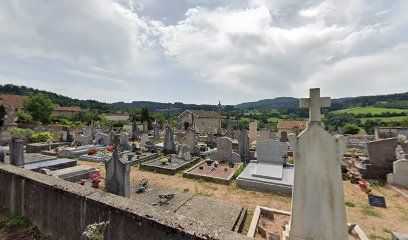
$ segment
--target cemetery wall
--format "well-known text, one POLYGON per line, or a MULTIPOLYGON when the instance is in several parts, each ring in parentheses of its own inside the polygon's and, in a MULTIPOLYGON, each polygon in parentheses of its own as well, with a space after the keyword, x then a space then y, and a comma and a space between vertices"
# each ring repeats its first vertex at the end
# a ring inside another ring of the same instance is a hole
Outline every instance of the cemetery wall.
POLYGON ((57 239, 79 239, 87 225, 104 221, 109 221, 105 239, 226 239, 249 239, 243 235, 229 231, 220 230, 215 226, 208 226, 195 220, 172 213, 158 210, 149 205, 94 189, 89 188, 59 179, 26 170, 10 165, 0 164, 0 206, 8 208, 14 212, 22 215, 38 227, 40 231, 57 239))

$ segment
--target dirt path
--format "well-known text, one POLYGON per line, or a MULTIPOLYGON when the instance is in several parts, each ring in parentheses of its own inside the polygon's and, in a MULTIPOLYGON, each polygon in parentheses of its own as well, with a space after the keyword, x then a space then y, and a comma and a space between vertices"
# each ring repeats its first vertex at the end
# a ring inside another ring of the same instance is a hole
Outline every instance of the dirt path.
MULTIPOLYGON (((406 200, 389 187, 373 187, 373 194, 386 197, 387 209, 368 207, 368 196, 361 191, 357 185, 353 185, 348 182, 344 182, 345 201, 348 202, 346 206, 348 222, 358 223, 363 230, 370 239, 390 239, 390 232, 393 231, 408 233, 408 201, 406 200)), ((213 197, 225 201, 235 202, 248 208, 248 215, 243 232, 246 234, 255 209, 257 205, 289 211, 291 208, 291 198, 289 197, 276 194, 244 190, 236 187, 235 181, 228 186, 202 181, 184 178, 179 173, 173 176, 142 171, 136 165, 131 172, 131 181, 138 181, 145 177, 152 184, 180 191, 188 191, 207 196, 213 197)), ((89 165, 99 168, 104 176, 105 173, 103 164, 79 161, 79 165, 89 165)))

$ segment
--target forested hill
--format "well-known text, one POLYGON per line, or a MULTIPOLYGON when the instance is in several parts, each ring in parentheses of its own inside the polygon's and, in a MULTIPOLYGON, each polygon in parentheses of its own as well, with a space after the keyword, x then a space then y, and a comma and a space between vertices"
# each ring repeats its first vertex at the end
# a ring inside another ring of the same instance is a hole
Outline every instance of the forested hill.
MULTIPOLYGON (((51 99, 53 103, 63 106, 78 106, 82 108, 98 110, 102 112, 106 112, 120 109, 125 110, 129 110, 135 108, 141 108, 145 107, 152 111, 167 109, 176 109, 180 112, 189 109, 217 110, 217 105, 211 105, 185 104, 180 102, 170 103, 164 103, 145 101, 136 101, 129 103, 122 102, 112 103, 106 103, 93 100, 83 100, 75 99, 51 92, 30 88, 23 86, 18 86, 10 84, 0 85, 0 93, 19 95, 24 95, 26 96, 40 92, 46 95, 51 99)), ((372 106, 388 108, 408 109, 408 92, 395 94, 370 96, 353 97, 334 99, 333 98, 331 110, 343 109, 353 107, 359 107, 372 106)), ((275 109, 298 108, 299 104, 299 99, 290 97, 279 97, 274 99, 266 99, 255 102, 242 103, 234 106, 225 106, 224 111, 234 109, 232 108, 243 109, 275 109)))

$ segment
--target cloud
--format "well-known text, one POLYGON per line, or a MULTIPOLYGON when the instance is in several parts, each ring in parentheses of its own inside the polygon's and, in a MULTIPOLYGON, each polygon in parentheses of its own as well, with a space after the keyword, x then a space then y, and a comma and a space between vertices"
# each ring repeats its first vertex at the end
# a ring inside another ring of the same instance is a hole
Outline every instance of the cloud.
POLYGON ((0 11, 0 71, 2 84, 10 82, 6 77, 31 86, 49 86, 63 94, 73 94, 78 97, 87 98, 91 96, 103 101, 119 101, 150 100, 167 102, 178 101, 197 103, 216 103, 218 99, 226 103, 236 103, 280 96, 303 96, 309 86, 322 87, 322 91, 338 97, 353 95, 365 95, 386 92, 403 91, 407 72, 401 64, 408 61, 406 51, 408 36, 404 31, 408 27, 407 1, 357 0, 334 1, 330 0, 293 1, 281 0, 178 0, 173 1, 155 0, 130 0, 44 1, 29 2, 18 0, 3 1, 0 11), (79 86, 88 91, 74 91, 79 86), (59 83, 65 87, 57 88, 59 83), (385 80, 389 84, 381 85, 385 80))

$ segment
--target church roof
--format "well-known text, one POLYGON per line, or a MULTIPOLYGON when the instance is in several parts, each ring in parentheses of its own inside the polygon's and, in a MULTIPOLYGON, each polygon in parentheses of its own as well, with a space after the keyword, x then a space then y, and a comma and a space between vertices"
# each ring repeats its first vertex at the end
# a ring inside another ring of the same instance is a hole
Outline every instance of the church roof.
POLYGON ((219 118, 219 114, 213 111, 197 110, 186 110, 178 117, 180 117, 188 113, 192 114, 197 118, 219 118))

